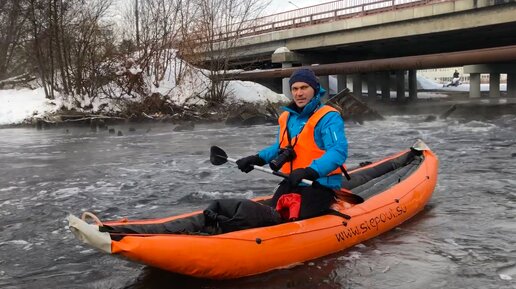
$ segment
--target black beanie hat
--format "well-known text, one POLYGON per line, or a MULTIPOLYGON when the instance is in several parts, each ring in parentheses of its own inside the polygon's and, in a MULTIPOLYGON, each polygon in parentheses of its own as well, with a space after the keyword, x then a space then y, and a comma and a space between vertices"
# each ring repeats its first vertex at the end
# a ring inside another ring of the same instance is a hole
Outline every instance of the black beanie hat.
POLYGON ((303 68, 304 69, 299 69, 293 72, 291 76, 290 77, 289 83, 290 89, 294 83, 297 82, 302 82, 306 83, 314 89, 316 95, 319 91, 319 82, 315 74, 311 69, 303 68))

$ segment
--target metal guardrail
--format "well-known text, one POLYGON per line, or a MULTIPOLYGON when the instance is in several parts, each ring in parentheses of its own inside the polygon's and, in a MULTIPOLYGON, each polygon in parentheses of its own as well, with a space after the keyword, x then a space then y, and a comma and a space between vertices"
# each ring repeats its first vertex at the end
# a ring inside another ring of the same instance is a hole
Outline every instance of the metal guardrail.
POLYGON ((266 16, 241 23, 220 28, 213 41, 222 41, 238 37, 242 37, 256 35, 275 31, 288 29, 349 18, 408 7, 425 5, 435 0, 340 0, 316 5, 266 16))

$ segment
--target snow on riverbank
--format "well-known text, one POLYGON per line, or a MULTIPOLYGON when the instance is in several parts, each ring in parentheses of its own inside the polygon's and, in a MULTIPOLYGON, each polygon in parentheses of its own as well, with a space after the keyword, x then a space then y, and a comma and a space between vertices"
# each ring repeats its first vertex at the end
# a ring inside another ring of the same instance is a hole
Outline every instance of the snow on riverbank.
MULTIPOLYGON (((35 116, 42 116, 54 112, 62 106, 70 108, 70 103, 65 99, 58 98, 52 101, 45 98, 44 90, 40 88, 33 90, 24 88, 22 89, 16 89, 0 90, 0 125, 4 125, 21 123, 28 118, 35 116)), ((289 100, 282 94, 278 94, 267 88, 256 83, 245 81, 231 81, 228 86, 228 102, 239 102, 262 103, 268 101, 275 103, 289 100)), ((101 104, 98 99, 91 103, 94 109, 101 104)), ((88 104, 90 100, 86 99, 83 104, 88 104)))
MULTIPOLYGON (((448 87, 443 87, 443 85, 432 81, 422 76, 418 76, 418 89, 425 90, 447 91, 448 92, 469 92, 470 87, 469 83, 460 84, 459 86, 455 87, 452 86, 448 87)), ((480 84, 480 91, 489 91, 489 84, 480 84)), ((500 83, 500 91, 506 91, 506 83, 500 83)))
MULTIPOLYGON (((42 87, 35 90, 25 89, 18 89, 0 90, 0 125, 4 125, 21 123, 26 119, 35 116, 42 116, 49 113, 55 112, 62 104, 66 102, 61 99, 57 99, 54 101, 47 100, 42 87)), ((282 94, 278 94, 263 86, 252 82, 236 81, 232 81, 228 87, 228 100, 231 102, 241 102, 260 103, 268 100, 274 103, 289 100, 282 94)), ((97 107, 99 103, 94 103, 93 108, 97 107)))
POLYGON ((53 108, 45 98, 43 88, 39 88, 34 90, 25 88, 23 89, 18 89, 0 90, 0 125, 20 123, 25 119, 31 116, 53 111, 53 108))

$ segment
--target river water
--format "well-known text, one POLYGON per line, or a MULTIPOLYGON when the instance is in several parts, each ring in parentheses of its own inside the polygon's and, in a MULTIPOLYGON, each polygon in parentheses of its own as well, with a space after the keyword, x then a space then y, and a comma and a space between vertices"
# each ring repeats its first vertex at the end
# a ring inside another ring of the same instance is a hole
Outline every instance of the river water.
POLYGON ((408 222, 389 232, 350 249, 291 268, 237 280, 223 281, 201 280, 172 274, 103 254, 82 245, 66 228, 65 216, 70 213, 77 215, 84 211, 92 211, 102 219, 162 217, 204 208, 210 200, 217 198, 244 197, 249 198, 269 194, 278 181, 275 177, 258 172, 242 173, 232 165, 213 166, 208 162, 210 145, 219 145, 233 158, 253 153, 273 140, 277 127, 268 125, 229 127, 222 124, 198 124, 193 131, 175 132, 170 124, 145 124, 115 126, 124 136, 117 136, 104 131, 92 131, 88 128, 61 128, 40 131, 28 128, 0 129, 0 288, 318 288, 516 288, 516 114, 489 117, 459 116, 445 120, 426 121, 424 115, 390 116, 385 120, 360 124, 347 123, 346 131, 350 146, 348 166, 352 167, 360 162, 377 160, 408 147, 418 138, 423 139, 440 157, 438 185, 426 209, 408 222))

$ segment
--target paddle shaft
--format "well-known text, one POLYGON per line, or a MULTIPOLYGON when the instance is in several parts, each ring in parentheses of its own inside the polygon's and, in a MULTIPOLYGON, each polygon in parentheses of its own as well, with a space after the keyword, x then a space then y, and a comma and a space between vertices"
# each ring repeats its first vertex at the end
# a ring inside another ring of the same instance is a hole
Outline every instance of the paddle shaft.
MULTIPOLYGON (((285 180, 289 176, 285 174, 277 171, 274 171, 271 169, 266 168, 261 166, 253 165, 252 166, 253 168, 261 171, 285 178, 285 180)), ((301 183, 302 182, 308 185, 312 185, 313 183, 313 181, 302 179, 301 183)), ((226 159, 231 162, 236 164, 236 160, 228 157, 226 159)))
MULTIPOLYGON (((220 148, 216 146, 212 146, 210 150, 210 161, 215 165, 220 165, 228 161, 234 163, 238 161, 228 157, 226 153, 220 148)), ((347 202, 354 204, 359 204, 364 202, 363 198, 350 192, 346 190, 339 190, 339 198, 347 202)), ((274 171, 270 169, 260 166, 252 165, 253 168, 261 171, 281 177, 286 179, 289 176, 281 172, 274 171)), ((303 179, 302 182, 308 185, 312 185, 314 183, 309 180, 303 179)))

